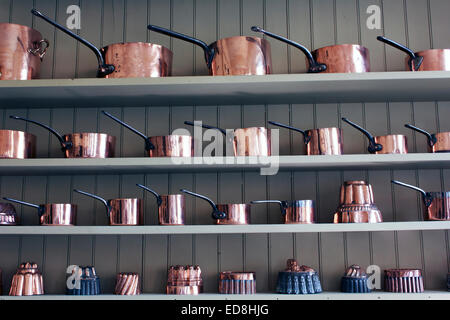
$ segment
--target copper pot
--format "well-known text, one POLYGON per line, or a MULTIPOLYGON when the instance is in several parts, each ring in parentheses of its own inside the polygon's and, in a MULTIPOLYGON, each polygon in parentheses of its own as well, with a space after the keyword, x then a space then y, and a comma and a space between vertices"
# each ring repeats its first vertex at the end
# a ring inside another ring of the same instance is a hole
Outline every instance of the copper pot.
POLYGON ((9 225, 13 226, 18 224, 18 219, 15 208, 12 204, 8 203, 0 203, 0 226, 5 225, 9 225))
POLYGON ((150 157, 190 157, 194 156, 194 145, 192 137, 188 135, 178 135, 156 136, 149 137, 145 135, 136 129, 127 124, 116 117, 105 111, 102 111, 102 113, 131 131, 143 138, 145 142, 145 149, 149 156, 150 157))
POLYGON ((314 217, 315 207, 314 200, 299 200, 291 201, 269 200, 256 200, 250 202, 251 204, 272 203, 276 203, 280 206, 281 212, 284 218, 284 224, 309 224, 314 223, 314 217))
POLYGON ((439 153, 450 152, 450 132, 444 132, 432 134, 420 128, 413 126, 409 124, 405 124, 405 127, 409 128, 423 134, 427 137, 428 143, 428 152, 433 153, 439 153))
POLYGON ((143 210, 142 199, 132 198, 124 198, 112 199, 106 200, 96 195, 83 191, 76 189, 73 190, 76 192, 85 195, 100 201, 103 203, 106 209, 106 213, 109 221, 109 225, 114 226, 122 226, 139 225, 143 225, 143 210))
POLYGON ((20 131, 10 130, 0 130, 0 158, 18 159, 35 158, 36 156, 36 136, 32 134, 20 131))
POLYGON ((162 77, 171 75, 173 54, 170 50, 163 46, 155 44, 141 42, 119 43, 109 45, 100 49, 100 50, 86 40, 34 9, 31 12, 36 16, 41 18, 73 38, 74 38, 86 46, 94 52, 98 61, 97 77, 102 78, 122 78, 145 77, 162 77))
POLYGON ((12 279, 11 287, 9 292, 9 296, 22 296, 43 295, 44 293, 43 279, 42 275, 39 270, 37 264, 33 262, 26 262, 21 264, 14 275, 12 279))
POLYGON ((337 128, 333 127, 329 128, 312 129, 304 131, 300 129, 287 125, 272 121, 268 121, 270 124, 281 127, 296 131, 302 133, 304 138, 304 143, 306 146, 306 155, 341 155, 343 152, 343 146, 342 129, 337 128))
POLYGON ((160 225, 185 225, 185 196, 182 194, 160 195, 155 191, 141 184, 137 184, 137 186, 151 193, 156 197, 158 208, 158 220, 160 225))
POLYGON ((334 215, 334 223, 375 223, 382 222, 382 216, 380 211, 374 203, 373 193, 371 185, 363 181, 345 181, 341 187, 340 194, 340 203, 334 215))
POLYGON ((194 266, 190 265, 184 266, 177 265, 179 266, 170 266, 168 273, 168 277, 166 289, 166 294, 187 295, 197 295, 203 292, 203 282, 201 274, 201 270, 198 265, 194 266))
POLYGON ((41 62, 48 48, 49 44, 48 40, 42 38, 42 35, 37 31, 26 26, 8 23, 0 23, 0 37, 1 41, 0 52, 0 80, 27 80, 39 78, 41 62))
POLYGON ((395 184, 403 186, 417 191, 421 193, 424 205, 423 209, 424 221, 450 221, 450 192, 427 192, 415 186, 414 186, 395 180, 390 181, 395 184))
POLYGON ((270 44, 267 40, 256 37, 242 36, 238 36, 221 39, 209 45, 198 39, 154 25, 148 25, 149 30, 180 39, 194 44, 200 47, 204 50, 206 63, 211 75, 215 76, 220 75, 260 75, 271 74, 272 68, 270 44))
POLYGON ((385 291, 389 292, 406 293, 419 293, 424 292, 424 286, 422 274, 422 270, 418 269, 388 269, 384 271, 385 275, 385 291))
MULTIPOLYGON (((203 128, 217 130, 221 132, 226 138, 227 146, 232 143, 234 156, 271 156, 271 130, 264 127, 257 127, 241 128, 232 130, 228 130, 208 125, 203 124, 199 123, 203 128)), ((193 126, 197 125, 197 122, 185 121, 184 124, 193 126)))
POLYGON ((267 31, 257 26, 252 26, 252 31, 263 33, 270 37, 271 37, 289 44, 301 50, 306 56, 306 60, 308 64, 308 73, 317 73, 321 72, 328 73, 355 73, 370 72, 370 62, 368 49, 360 45, 354 44, 342 44, 329 46, 317 49, 311 52, 304 46, 291 40, 267 31))
POLYGON ((205 196, 183 189, 180 190, 180 191, 207 201, 213 208, 212 217, 215 221, 215 224, 222 225, 245 225, 250 224, 250 205, 246 204, 215 204, 212 200, 205 196))
POLYGON ((415 52, 408 48, 392 40, 382 36, 378 36, 376 39, 404 52, 409 56, 405 58, 406 62, 406 71, 450 71, 450 49, 432 49, 415 52))
POLYGON ((368 138, 369 142, 368 151, 373 154, 404 154, 408 153, 407 141, 407 137, 404 135, 396 135, 372 136, 369 132, 358 125, 352 122, 346 118, 342 118, 343 121, 349 124, 355 128, 363 133, 368 138))
POLYGON ((21 120, 38 125, 54 134, 61 144, 61 148, 66 158, 105 158, 114 157, 115 149, 115 137, 104 133, 77 133, 62 135, 52 128, 37 121, 17 116, 10 116, 11 119, 21 120))
POLYGON ((243 272, 225 271, 219 273, 219 294, 256 294, 256 279, 255 272, 243 272))
POLYGON ((40 225, 47 226, 72 226, 76 225, 77 205, 68 203, 56 203, 44 204, 38 205, 14 199, 5 197, 2 199, 27 206, 32 207, 38 210, 38 213, 40 225))
POLYGON ((135 273, 118 273, 116 276, 116 283, 114 293, 116 295, 139 295, 141 294, 139 274, 135 273))

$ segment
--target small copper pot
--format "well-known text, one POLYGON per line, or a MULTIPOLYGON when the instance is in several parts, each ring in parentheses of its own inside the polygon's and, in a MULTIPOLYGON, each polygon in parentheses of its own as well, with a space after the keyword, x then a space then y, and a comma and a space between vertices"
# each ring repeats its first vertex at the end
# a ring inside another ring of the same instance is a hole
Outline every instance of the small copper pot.
POLYGON ((413 126, 409 124, 405 124, 405 127, 409 128, 423 134, 427 137, 428 143, 428 152, 433 153, 441 153, 450 152, 450 132, 444 132, 432 134, 420 128, 413 126))
POLYGON ((249 204, 215 204, 212 200, 205 196, 183 189, 180 190, 180 191, 207 201, 213 208, 212 217, 215 221, 215 224, 222 225, 245 225, 250 224, 250 215, 251 209, 249 204))
POLYGON ((211 75, 215 76, 220 75, 263 75, 272 73, 272 66, 270 44, 267 40, 256 37, 242 36, 238 36, 221 39, 209 45, 198 39, 154 25, 148 25, 148 29, 153 31, 192 43, 200 47, 204 50, 206 63, 211 75))
POLYGON ((256 279, 255 272, 243 272, 225 271, 219 273, 219 294, 256 294, 256 279))
POLYGON ((39 78, 41 62, 49 46, 48 40, 42 38, 42 35, 37 31, 26 26, 8 23, 0 23, 0 37, 1 41, 0 50, 0 80, 27 80, 39 78))
POLYGON ((376 39, 404 52, 409 56, 405 58, 406 62, 406 71, 450 71, 450 49, 432 49, 415 52, 408 48, 392 40, 382 36, 378 36, 376 39))
POLYGON ((98 200, 102 202, 106 209, 106 213, 109 221, 109 225, 114 226, 122 226, 143 225, 143 210, 142 199, 132 198, 123 198, 106 200, 96 195, 83 191, 76 189, 73 190, 76 192, 85 195, 98 200))
POLYGON ((139 274, 135 273, 118 273, 116 276, 116 283, 114 291, 115 296, 116 295, 140 295, 141 293, 140 282, 139 274))
POLYGON ((10 130, 0 130, 0 158, 18 159, 35 158, 36 156, 36 136, 32 134, 20 131, 10 130))
POLYGON ((93 51, 97 58, 98 64, 97 77, 111 78, 156 77, 171 76, 173 54, 170 50, 163 46, 155 44, 142 42, 120 43, 112 44, 102 48, 100 50, 88 41, 69 30, 33 8, 32 12, 35 16, 39 17, 83 44, 93 51))
POLYGON ((276 203, 280 206, 281 212, 284 218, 284 224, 310 224, 315 222, 314 216, 315 208, 314 200, 299 200, 291 201, 269 200, 256 200, 249 203, 253 204, 272 203, 276 203))
POLYGON ((66 158, 105 158, 114 157, 115 149, 115 145, 116 137, 108 135, 104 133, 77 133, 62 135, 52 128, 37 121, 17 116, 10 116, 10 118, 24 121, 35 124, 49 131, 57 137, 61 145, 61 148, 66 158))
POLYGON ((328 73, 355 73, 370 72, 370 61, 368 49, 360 45, 354 44, 342 44, 329 46, 317 49, 312 52, 302 45, 279 35, 269 32, 257 26, 252 26, 252 31, 263 33, 270 37, 271 37, 289 44, 301 50, 305 54, 308 65, 308 73, 317 73, 321 72, 328 73))
POLYGON ((127 124, 116 117, 105 111, 102 111, 103 114, 115 121, 144 139, 145 143, 145 149, 149 156, 150 157, 190 157, 194 156, 194 147, 193 138, 188 135, 178 135, 156 136, 149 137, 145 135, 136 129, 127 124))
POLYGON ((182 194, 160 195, 155 191, 141 184, 137 184, 137 186, 153 194, 156 198, 158 206, 158 220, 160 225, 185 225, 185 196, 182 194))
POLYGON ((72 226, 76 225, 77 208, 77 204, 63 203, 56 203, 44 204, 38 205, 14 199, 5 197, 2 199, 27 206, 32 207, 38 210, 38 213, 40 225, 47 226, 72 226))
POLYGON ((337 128, 333 127, 329 128, 312 129, 304 131, 300 129, 287 125, 272 121, 268 121, 270 124, 281 127, 296 131, 302 133, 304 138, 304 143, 306 146, 306 155, 341 155, 343 152, 343 146, 342 129, 337 128))
POLYGON ((201 270, 198 265, 194 266, 190 265, 184 266, 176 265, 178 266, 170 266, 168 273, 168 277, 166 289, 166 294, 187 295, 197 295, 203 292, 203 282, 201 274, 201 270))
POLYGON ((9 292, 9 296, 22 296, 43 295, 44 293, 43 279, 42 275, 39 270, 37 264, 33 262, 26 262, 21 264, 14 275, 12 279, 11 287, 9 292))
POLYGON ((404 154, 408 153, 407 141, 407 137, 404 135, 396 135, 372 136, 369 132, 358 125, 352 122, 346 118, 342 118, 343 121, 349 124, 355 128, 363 133, 368 138, 369 142, 368 151, 373 154, 404 154))
POLYGON ((421 193, 424 205, 423 209, 424 221, 450 221, 450 192, 427 192, 415 186, 414 186, 395 180, 390 181, 395 184, 403 186, 417 191, 421 193))

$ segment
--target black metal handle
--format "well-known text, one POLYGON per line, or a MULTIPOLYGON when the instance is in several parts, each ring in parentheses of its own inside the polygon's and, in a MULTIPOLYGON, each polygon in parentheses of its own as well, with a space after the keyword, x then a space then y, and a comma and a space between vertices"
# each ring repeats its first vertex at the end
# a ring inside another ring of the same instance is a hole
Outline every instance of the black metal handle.
POLYGON ((76 189, 72 190, 78 193, 82 194, 100 201, 103 203, 106 209, 107 216, 109 219, 110 215, 111 207, 105 199, 99 196, 83 191, 76 189))
POLYGON ((275 200, 253 200, 255 201, 250 201, 251 204, 256 204, 271 203, 275 203, 279 204, 281 211, 282 215, 285 215, 286 213, 287 205, 285 201, 275 200))
POLYGON ((116 117, 105 111, 102 111, 103 114, 120 124, 136 134, 143 138, 145 142, 145 150, 147 151, 156 149, 155 148, 155 146, 151 143, 150 138, 142 133, 136 129, 127 124, 116 117))
POLYGON ((6 197, 3 197, 3 199, 8 201, 20 204, 27 206, 32 207, 38 210, 38 215, 41 216, 45 213, 45 208, 42 206, 26 202, 19 200, 14 199, 6 197))
POLYGON ((415 186, 411 185, 395 180, 391 180, 391 184, 392 183, 409 188, 419 192, 422 194, 424 203, 427 207, 431 205, 433 198, 430 194, 426 192, 422 189, 415 186))
POLYGON ((302 130, 288 125, 273 121, 268 121, 268 123, 273 125, 285 128, 296 131, 303 134, 304 139, 304 143, 307 144, 310 142, 311 137, 306 134, 306 132, 302 130))
POLYGON ((265 30, 260 27, 256 26, 252 26, 251 29, 252 31, 262 33, 268 36, 293 46, 301 50, 306 56, 309 62, 308 73, 317 73, 325 71, 327 68, 326 64, 318 63, 313 57, 311 53, 307 48, 302 45, 298 43, 281 36, 265 30))
POLYGON ((82 43, 94 52, 97 58, 98 62, 98 66, 97 77, 103 77, 112 73, 115 69, 114 65, 106 64, 104 60, 103 56, 98 48, 88 41, 84 39, 79 36, 43 14, 37 10, 33 8, 30 12, 34 15, 41 18, 47 22, 65 33, 71 37, 82 43))
POLYGON ((436 137, 434 134, 430 134, 430 133, 422 129, 417 127, 410 124, 405 124, 405 127, 413 130, 423 134, 427 137, 429 146, 433 146, 437 141, 436 137))
POLYGON ((368 149, 369 153, 374 153, 382 150, 383 146, 380 144, 376 143, 374 138, 369 132, 358 125, 354 123, 347 119, 348 118, 343 117, 342 120, 355 128, 360 131, 368 137, 369 143, 368 149))
POLYGON ((212 62, 215 55, 215 50, 209 47, 206 43, 201 40, 170 30, 159 26, 149 24, 147 27, 149 30, 180 39, 194 44, 199 46, 200 47, 204 50, 205 58, 208 68, 211 68, 212 62))
POLYGON ((410 58, 408 62, 411 71, 417 71, 420 67, 423 61, 423 57, 421 56, 416 55, 412 50, 401 44, 385 37, 383 36, 378 36, 377 39, 378 40, 393 47, 402 51, 409 55, 410 58))
POLYGON ((18 116, 10 115, 10 118, 13 119, 20 120, 35 124, 45 129, 46 129, 56 136, 60 143, 62 147, 62 151, 65 152, 66 150, 70 150, 73 146, 73 143, 70 141, 65 141, 61 135, 57 131, 50 127, 37 121, 25 118, 18 116))
MULTIPOLYGON (((221 128, 208 125, 202 124, 201 126, 204 128, 208 129, 212 129, 220 131, 222 134, 226 135, 226 130, 221 128)), ((192 126, 195 126, 194 122, 190 121, 184 121, 184 124, 192 126)))
POLYGON ((227 216, 225 212, 219 211, 216 205, 211 199, 207 197, 184 189, 180 189, 181 192, 197 197, 206 201, 210 204, 213 209, 213 211, 212 215, 213 219, 226 219, 227 216))
POLYGON ((141 184, 135 184, 139 187, 151 193, 156 197, 158 207, 159 205, 160 207, 162 203, 162 199, 160 195, 155 191, 141 184))

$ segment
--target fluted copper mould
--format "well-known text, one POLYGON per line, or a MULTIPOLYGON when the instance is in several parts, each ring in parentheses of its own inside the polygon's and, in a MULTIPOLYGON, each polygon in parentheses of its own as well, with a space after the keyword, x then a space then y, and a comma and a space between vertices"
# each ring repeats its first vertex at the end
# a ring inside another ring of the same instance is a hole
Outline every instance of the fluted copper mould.
POLYGON ((396 135, 372 136, 368 131, 351 121, 344 117, 343 116, 342 120, 355 128, 363 133, 368 138, 369 142, 368 148, 368 152, 372 154, 404 154, 408 153, 407 138, 405 135, 396 135))
POLYGON ((273 200, 255 200, 250 202, 251 204, 276 203, 280 206, 281 211, 285 224, 310 224, 315 222, 315 217, 314 219, 315 211, 315 207, 314 200, 296 200, 292 201, 286 200, 287 201, 273 200))
POLYGON ((7 23, 0 23, 0 37, 1 41, 0 50, 0 80, 27 80, 39 78, 41 62, 44 57, 49 46, 48 40, 44 39, 38 31, 22 25, 7 23))
POLYGON ((422 189, 396 180, 391 180, 392 183, 412 189, 421 193, 423 202, 423 216, 425 221, 450 221, 450 192, 427 192, 422 189))
POLYGON ((109 223, 109 225, 114 226, 122 226, 139 225, 143 225, 143 206, 142 199, 134 198, 121 198, 105 200, 105 199, 99 196, 83 191, 76 189, 73 190, 76 192, 98 200, 103 203, 106 209, 106 212, 109 223))
POLYGON ((76 225, 77 209, 77 205, 69 203, 55 203, 43 204, 39 205, 26 202, 10 198, 5 197, 2 199, 37 209, 39 220, 40 225, 47 226, 72 226, 76 225))
POLYGON ((381 212, 375 204, 371 185, 364 181, 345 181, 341 187, 340 194, 340 203, 334 215, 334 223, 375 223, 382 222, 382 216, 381 212))
POLYGON ((61 148, 66 158, 105 158, 114 157, 115 151, 115 145, 116 137, 103 133, 77 133, 62 135, 52 128, 37 121, 17 116, 10 116, 12 119, 25 121, 39 126, 51 132, 57 138, 61 145, 61 148))
POLYGON ((426 131, 425 130, 409 124, 405 124, 405 127, 409 128, 423 134, 427 137, 428 147, 428 152, 433 153, 441 153, 450 152, 450 132, 446 132, 434 133, 432 134, 426 131))
POLYGON ((186 266, 176 265, 178 266, 170 266, 168 270, 168 277, 166 289, 166 294, 185 295, 197 295, 203 292, 203 282, 201 274, 201 270, 199 266, 188 265, 186 266))
POLYGON ((156 197, 158 208, 158 220, 160 225, 185 225, 185 198, 184 194, 180 194, 160 195, 155 191, 141 184, 137 184, 137 186, 151 193, 156 197))
POLYGON ((358 265, 354 264, 347 268, 341 280, 341 291, 351 293, 365 293, 372 292, 368 285, 368 279, 367 275, 362 268, 358 265))
POLYGON ((288 125, 273 121, 268 121, 270 124, 281 127, 296 131, 302 134, 304 139, 304 143, 306 146, 306 155, 341 155, 343 152, 343 140, 342 129, 336 128, 337 127, 324 128, 305 130, 305 131, 288 125))
POLYGON ((228 271, 224 271, 219 273, 219 294, 256 294, 256 279, 255 272, 242 272, 228 271))
POLYGON ((139 136, 144 139, 145 143, 145 149, 149 157, 190 157, 194 156, 194 147, 193 138, 189 135, 177 135, 157 136, 153 136, 149 137, 122 121, 116 117, 105 111, 102 111, 103 114, 115 121, 139 136))
POLYGON ((212 200, 205 196, 184 189, 180 189, 180 191, 207 201, 211 206, 213 208, 212 217, 215 221, 215 224, 222 225, 243 225, 250 224, 250 212, 251 212, 249 204, 215 204, 212 200))
POLYGON ((11 130, 0 130, 0 158, 21 159, 32 158, 36 158, 36 136, 32 134, 21 131, 11 130))
POLYGON ((370 65, 369 50, 361 45, 353 44, 342 44, 323 47, 310 52, 307 48, 300 44, 281 36, 265 30, 257 26, 253 26, 250 30, 262 33, 268 36, 284 42, 299 49, 305 54, 308 67, 308 73, 317 73, 321 72, 328 73, 355 73, 370 72, 370 65))
POLYGON ((18 224, 18 219, 15 208, 12 204, 8 203, 0 203, 0 226, 4 225, 8 225, 13 226, 18 224))
POLYGON ((140 278, 138 273, 118 273, 116 276, 116 283, 114 291, 115 296, 116 295, 140 295, 141 293, 140 278))
POLYGON ((220 39, 209 45, 202 41, 189 36, 154 25, 148 25, 148 29, 153 31, 189 42, 195 44, 203 49, 207 66, 211 75, 215 76, 222 75, 263 75, 272 73, 272 65, 270 44, 267 40, 256 37, 242 36, 238 36, 220 39))
POLYGON ((303 265, 299 266, 297 260, 293 259, 288 259, 286 264, 286 268, 284 271, 280 271, 278 274, 276 289, 276 293, 291 294, 312 294, 321 293, 322 289, 319 276, 317 272, 313 268, 303 265))
POLYGON ((392 40, 382 36, 378 36, 376 39, 387 44, 393 47, 402 51, 408 55, 405 60, 406 71, 450 71, 450 49, 430 49, 417 52, 413 52, 412 50, 401 44, 392 40))
MULTIPOLYGON (((258 127, 240 128, 228 131, 224 129, 208 125, 201 124, 202 128, 217 130, 221 132, 227 139, 226 143, 232 143, 234 156, 271 156, 271 130, 264 127, 258 127)), ((193 126, 197 124, 191 121, 185 121, 184 124, 193 126)))
POLYGON ((19 267, 16 272, 13 276, 11 285, 9 293, 10 296, 22 296, 43 295, 44 293, 43 279, 42 275, 39 270, 37 264, 33 262, 23 262, 19 267))
POLYGON ((385 291, 389 292, 406 293, 419 293, 424 292, 424 285, 423 281, 422 272, 420 269, 388 269, 384 271, 385 275, 385 291))
POLYGON ((94 52, 98 61, 97 77, 112 78, 154 77, 162 77, 171 75, 173 53, 165 47, 157 44, 138 42, 119 43, 111 44, 100 49, 96 47, 91 43, 41 13, 33 8, 32 13, 36 16, 41 18, 63 32, 80 42, 94 52))

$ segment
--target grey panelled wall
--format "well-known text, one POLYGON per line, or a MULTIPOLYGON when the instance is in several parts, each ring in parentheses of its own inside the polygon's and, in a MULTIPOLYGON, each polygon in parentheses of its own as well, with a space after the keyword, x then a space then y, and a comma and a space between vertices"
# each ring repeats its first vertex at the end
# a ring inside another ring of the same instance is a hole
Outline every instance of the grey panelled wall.
MULTIPOLYGON (((375 36, 384 34, 417 49, 450 47, 450 2, 435 0, 284 0, 94 0, 86 1, 66 0, 0 0, 0 21, 29 25, 39 30, 52 44, 43 63, 42 78, 95 77, 96 61, 93 53, 39 19, 33 19, 29 11, 33 6, 64 23, 68 4, 79 4, 82 11, 80 34, 99 46, 122 41, 151 41, 170 47, 174 52, 174 75, 207 75, 202 51, 190 44, 146 31, 146 23, 152 23, 193 35, 207 42, 233 35, 253 35, 249 26, 258 25, 314 48, 336 43, 361 43, 370 49, 372 71, 403 70, 404 54, 380 44, 375 36), (372 4, 380 5, 383 15, 382 30, 366 29, 366 8, 372 4)), ((64 269, 70 264, 94 264, 101 278, 104 292, 112 292, 116 271, 135 271, 142 275, 144 292, 163 292, 167 266, 174 264, 199 264, 204 272, 205 292, 217 292, 217 272, 224 270, 252 270, 257 272, 257 291, 274 291, 277 272, 283 268, 287 258, 296 257, 302 263, 319 269, 324 290, 338 290, 340 278, 346 266, 355 263, 363 265, 376 264, 382 267, 417 267, 425 270, 426 289, 443 289, 450 262, 448 231, 405 231, 399 232, 243 235, 99 236, 0 236, 0 266, 4 271, 4 280, 7 284, 19 262, 26 260, 36 260, 44 274, 46 293, 63 293, 65 286, 64 269)), ((345 179, 366 179, 373 185, 375 198, 386 221, 409 221, 422 219, 420 199, 416 193, 389 184, 392 178, 416 184, 428 190, 450 190, 450 171, 437 168, 431 170, 288 172, 266 177, 253 172, 117 175, 1 177, 0 194, 38 203, 53 202, 76 202, 79 206, 78 224, 106 225, 106 215, 101 204, 70 191, 75 187, 94 192, 107 198, 140 196, 145 198, 145 224, 157 224, 155 197, 138 190, 134 183, 144 183, 163 193, 175 192, 182 187, 206 194, 221 202, 247 202, 254 199, 316 199, 318 222, 331 222, 333 212, 337 205, 339 187, 345 179)), ((152 106, 149 100, 148 106, 113 108, 107 110, 151 135, 164 135, 183 125, 183 121, 197 119, 226 128, 264 126, 267 120, 283 121, 302 128, 343 126, 346 153, 366 153, 367 143, 361 134, 340 121, 342 115, 364 124, 373 134, 402 133, 408 135, 410 152, 427 152, 425 139, 404 128, 403 123, 410 122, 433 131, 450 131, 450 102, 324 104, 262 105, 238 106, 190 106, 180 107, 152 106)), ((62 157, 57 140, 41 129, 8 119, 9 114, 23 115, 48 123, 64 133, 84 131, 112 133, 118 137, 119 157, 143 155, 143 140, 101 115, 98 108, 77 108, 75 100, 72 109, 4 109, 0 111, 2 128, 27 130, 38 136, 38 157, 62 157)), ((271 39, 274 73, 305 72, 304 56, 296 50, 271 39)), ((209 207, 205 202, 187 198, 187 222, 195 224, 210 224, 209 207)), ((280 154, 303 154, 301 135, 281 130, 280 154)), ((281 216, 276 206, 255 206, 252 211, 253 223, 281 223, 281 216)), ((33 209, 17 208, 24 225, 37 225, 38 218, 33 209)))

